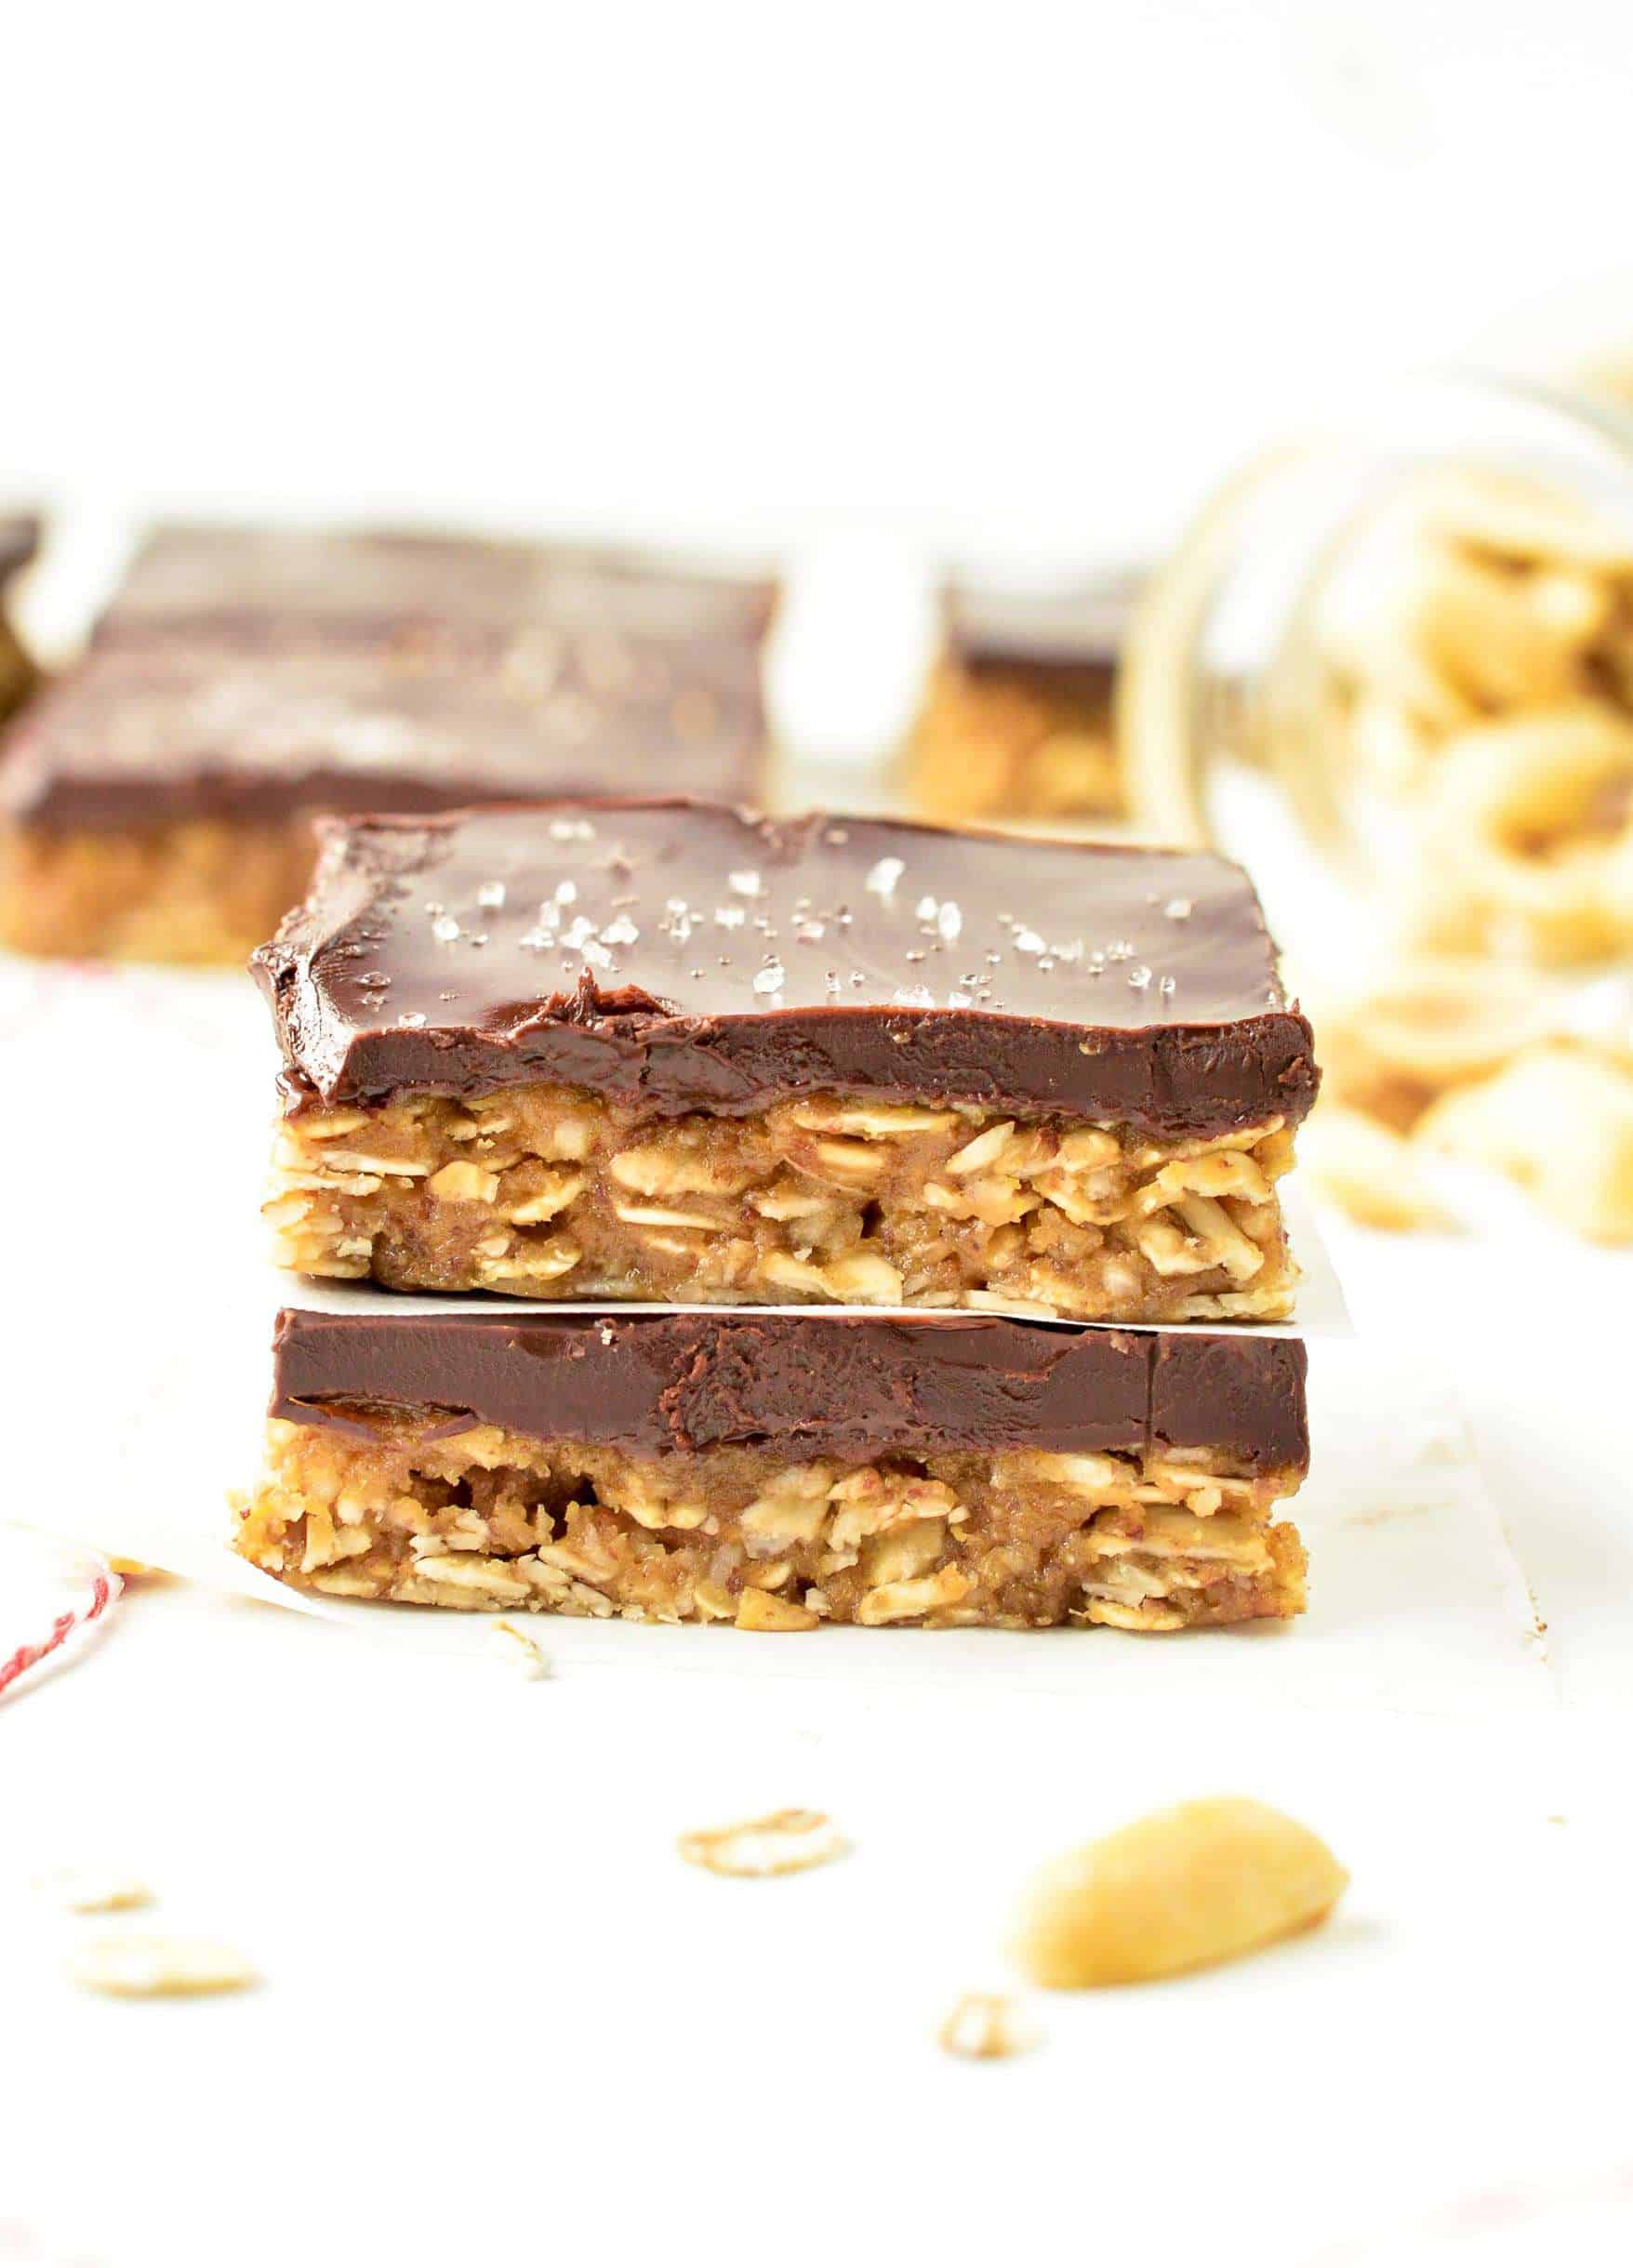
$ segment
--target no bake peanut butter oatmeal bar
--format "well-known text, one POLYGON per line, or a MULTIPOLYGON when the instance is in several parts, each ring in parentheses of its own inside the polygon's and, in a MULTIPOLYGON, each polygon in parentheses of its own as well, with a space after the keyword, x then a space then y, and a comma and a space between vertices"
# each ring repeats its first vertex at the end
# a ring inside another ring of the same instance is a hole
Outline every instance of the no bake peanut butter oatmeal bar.
POLYGON ((265 1471, 237 1529, 241 1553, 288 1582, 343 1597, 793 1631, 830 1623, 1032 1627, 1073 1622, 1154 1632, 1297 1613, 1304 1603, 1305 1555, 1294 1528, 1271 1517, 1308 1469, 1303 1346, 1273 1336, 1101 1332, 986 1316, 742 1316, 378 1311, 280 1315, 265 1471))
POLYGON ((1009 592, 952 586, 943 596, 943 643, 906 752, 906 786, 914 810, 943 822, 989 817, 1090 817, 1119 814, 1127 805, 1113 727, 1117 662, 1138 593, 1135 578, 1122 576, 1056 592, 1009 592))
POLYGON ((534 1298, 987 1306, 1121 1322, 1285 1318, 1295 1283, 1275 1187, 1317 1087, 1308 1024, 1284 998, 1256 899, 1241 870, 1210 855, 1082 846, 815 816, 784 822, 680 802, 606 802, 334 825, 308 902, 255 959, 285 1056, 270 1218, 283 1263, 299 1272, 444 1292, 485 1290, 534 1298))
POLYGON ((656 788, 732 798, 760 793, 767 737, 759 669, 777 593, 769 581, 697 574, 613 553, 399 534, 173 528, 155 533, 95 630, 88 656, 31 710, 9 738, 0 787, 0 941, 24 951, 207 962, 241 961, 305 892, 314 860, 313 814, 380 809, 416 813, 535 796, 656 788))

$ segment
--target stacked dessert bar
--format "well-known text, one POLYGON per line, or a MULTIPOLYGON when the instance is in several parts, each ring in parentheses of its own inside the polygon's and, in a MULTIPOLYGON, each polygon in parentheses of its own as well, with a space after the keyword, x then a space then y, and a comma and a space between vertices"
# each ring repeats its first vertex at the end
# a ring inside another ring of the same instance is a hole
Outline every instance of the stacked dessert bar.
MULTIPOLYGON (((177 527, 156 531, 98 625, 84 660, 27 711, 10 736, 0 777, 0 942, 29 952, 238 963, 302 894, 312 874, 313 814, 435 809, 658 784, 704 796, 759 796, 766 739, 760 660, 777 594, 771 582, 688 572, 617 553, 419 535, 177 527)), ((0 521, 0 582, 7 570, 7 524, 0 521)))
POLYGON ((388 1288, 286 1309, 279 1319, 267 1468, 240 1521, 240 1549, 285 1579, 350 1596, 793 1629, 831 1622, 1028 1626, 1074 1621, 1160 1631, 1299 1610, 1303 1547, 1274 1510, 1307 1467, 1303 1346, 1252 1325, 1289 1315, 1294 1281, 1276 1187, 1317 1086, 1308 1024, 1282 994, 1273 948, 1246 877, 1215 856, 983 837, 849 817, 770 821, 697 802, 625 801, 331 822, 309 898, 256 957, 285 1066, 269 1215, 291 1268, 388 1288))

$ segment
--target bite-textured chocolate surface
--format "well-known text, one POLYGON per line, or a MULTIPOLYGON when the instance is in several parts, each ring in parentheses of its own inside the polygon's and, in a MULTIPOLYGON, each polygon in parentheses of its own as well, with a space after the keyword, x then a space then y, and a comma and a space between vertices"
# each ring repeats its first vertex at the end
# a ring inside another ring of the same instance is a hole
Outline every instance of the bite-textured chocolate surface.
POLYGON ((1317 1086, 1308 1023, 1285 999, 1258 902, 1242 870, 1211 855, 1021 840, 816 815, 781 822, 671 801, 460 813, 427 822, 378 818, 332 827, 309 900, 257 956, 296 1097, 369 1101, 406 1089, 462 1095, 530 1081, 582 1086, 660 1115, 754 1112, 770 1101, 816 1092, 922 1097, 1125 1123, 1161 1137, 1212 1134, 1306 1113, 1317 1086))
POLYGON ((445 1412, 449 1433, 479 1421, 542 1439, 598 1441, 637 1453, 770 1445, 799 1458, 1030 1447, 1063 1452, 1212 1449, 1258 1471, 1308 1465, 1304 1346, 1285 1338, 1113 1332, 990 1317, 770 1315, 437 1313, 405 1307, 400 1314, 282 1311, 276 1323, 272 1416, 367 1436, 370 1406, 445 1412))

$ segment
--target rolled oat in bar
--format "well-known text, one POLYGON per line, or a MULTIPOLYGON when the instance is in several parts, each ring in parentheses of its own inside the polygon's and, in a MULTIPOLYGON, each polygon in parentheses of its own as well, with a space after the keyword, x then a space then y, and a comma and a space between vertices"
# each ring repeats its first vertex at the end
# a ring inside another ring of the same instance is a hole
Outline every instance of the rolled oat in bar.
POLYGON ((804 1301, 1015 1309, 1121 1322, 1285 1317, 1294 1283, 1275 1188, 1316 1087, 1309 1026, 1284 997, 1256 898, 1241 870, 1210 855, 1072 845, 814 816, 784 822, 681 802, 604 802, 336 825, 307 903, 256 958, 285 1058, 270 1218, 287 1267, 409 1289, 743 1305, 804 1301))
POLYGON ((1149 1631, 1295 1614, 1303 1606, 1305 1557, 1295 1530, 1272 1515, 1308 1469, 1303 1346, 1266 1335, 1135 1333, 982 1317, 414 1312, 285 1310, 279 1318, 265 1470, 237 1531, 238 1550, 270 1572, 321 1592, 424 1604, 802 1630, 820 1624, 1037 1626, 1073 1622, 1149 1631))

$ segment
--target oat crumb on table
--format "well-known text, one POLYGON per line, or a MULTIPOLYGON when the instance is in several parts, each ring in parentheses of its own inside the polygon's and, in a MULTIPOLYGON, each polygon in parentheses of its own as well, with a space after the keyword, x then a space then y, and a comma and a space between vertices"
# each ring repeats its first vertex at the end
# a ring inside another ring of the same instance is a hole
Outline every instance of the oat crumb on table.
POLYGON ((806 1870, 845 1855, 851 1846, 826 1814, 802 1808, 791 1808, 726 1826, 684 1833, 676 1839, 680 1855, 688 1863, 717 1874, 750 1878, 775 1877, 806 1870))
POLYGON ((86 1989, 117 1997, 143 1998, 193 1996, 243 1990, 258 1982, 257 1972, 238 1951, 213 1940, 132 1934, 96 1938, 74 1955, 68 1965, 71 1979, 86 1989))
POLYGON ((103 1863, 86 1863, 51 1869, 39 1877, 37 1888, 69 1913, 86 1915, 134 1910, 153 1903, 154 1895, 148 1885, 128 1870, 103 1863))
POLYGON ((936 2036, 939 2046, 949 2054, 972 2061, 1002 2060, 1027 2051, 1039 2045, 1041 2034, 1022 2017, 1013 1997, 1003 1994, 970 1993, 962 1996, 942 2023, 936 2036))

